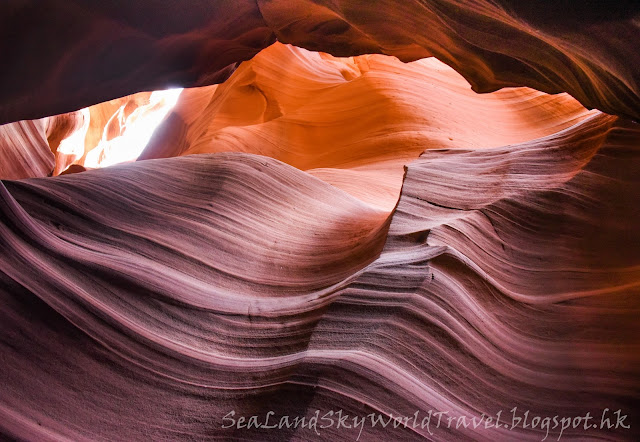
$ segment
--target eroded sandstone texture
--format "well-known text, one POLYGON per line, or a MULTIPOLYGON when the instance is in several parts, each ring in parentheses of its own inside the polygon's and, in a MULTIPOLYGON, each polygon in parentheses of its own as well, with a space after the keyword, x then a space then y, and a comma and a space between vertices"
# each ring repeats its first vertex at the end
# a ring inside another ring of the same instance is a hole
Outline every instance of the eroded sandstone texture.
POLYGON ((639 56, 640 19, 634 2, 556 2, 538 8, 515 1, 322 0, 194 1, 24 1, 0 4, 0 122, 0 194, 0 435, 21 440, 570 440, 638 440, 640 383, 640 141, 639 56), (165 106, 152 89, 200 85, 183 91, 142 152, 118 151, 117 140, 165 106), (240 417, 256 416, 252 429, 240 417), (256 428, 269 416, 273 428, 256 428))
POLYGON ((640 39, 639 6, 631 0, 582 2, 560 0, 544 5, 528 5, 516 0, 478 1, 446 0, 268 0, 148 1, 142 2, 77 0, 63 4, 56 0, 4 2, 0 7, 0 41, 3 65, 0 99, 0 122, 32 119, 73 110, 138 91, 179 86, 198 86, 220 82, 242 61, 248 59, 275 40, 342 56, 370 53, 393 54, 405 62, 434 55, 464 75, 477 91, 488 91, 507 86, 524 85, 548 92, 568 92, 588 107, 595 107, 610 113, 639 118, 640 88, 637 67, 640 63, 636 42, 640 39))

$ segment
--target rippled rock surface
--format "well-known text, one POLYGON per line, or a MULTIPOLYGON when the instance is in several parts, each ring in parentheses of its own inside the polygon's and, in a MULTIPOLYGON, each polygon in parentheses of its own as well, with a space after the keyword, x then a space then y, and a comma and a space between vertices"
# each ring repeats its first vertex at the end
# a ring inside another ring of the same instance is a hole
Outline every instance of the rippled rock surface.
POLYGON ((21 440, 591 440, 638 440, 640 383, 640 174, 640 138, 638 90, 638 12, 634 2, 572 4, 561 0, 543 10, 511 1, 271 1, 103 2, 42 0, 0 4, 0 45, 5 64, 0 88, 0 196, 0 436, 21 440), (148 143, 118 144, 139 123, 162 107, 168 113, 148 143), (149 91, 168 86, 201 86, 181 91, 171 112, 149 91), (562 419, 591 415, 592 421, 565 426, 562 419), (602 427, 603 412, 614 427, 602 427), (269 417, 278 428, 262 428, 269 417))

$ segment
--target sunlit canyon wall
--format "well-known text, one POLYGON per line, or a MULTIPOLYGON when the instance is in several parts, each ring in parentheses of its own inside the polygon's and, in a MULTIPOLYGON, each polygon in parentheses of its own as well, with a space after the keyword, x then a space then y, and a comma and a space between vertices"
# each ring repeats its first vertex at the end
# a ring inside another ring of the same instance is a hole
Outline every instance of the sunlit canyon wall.
POLYGON ((640 11, 634 2, 556 2, 541 7, 514 1, 284 0, 104 2, 28 0, 0 3, 0 179, 0 435, 17 440, 638 440, 640 384, 640 136, 640 11))

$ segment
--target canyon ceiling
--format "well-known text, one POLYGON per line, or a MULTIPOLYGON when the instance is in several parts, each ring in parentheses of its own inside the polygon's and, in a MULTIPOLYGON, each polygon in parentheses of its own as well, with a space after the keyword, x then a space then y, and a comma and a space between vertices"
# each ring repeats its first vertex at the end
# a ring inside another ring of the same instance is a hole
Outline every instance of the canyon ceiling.
POLYGON ((542 5, 513 0, 108 0, 12 0, 0 3, 0 412, 0 436, 21 440, 562 440, 638 440, 640 436, 640 125, 640 6, 634 1, 554 1, 542 5), (305 417, 308 424, 248 429, 239 417, 269 417, 277 424, 285 417, 305 417), (541 422, 588 415, 594 419, 567 425, 541 422), (420 425, 430 412, 446 412, 440 424, 420 425), (539 423, 524 425, 525 412, 539 423), (350 417, 338 425, 337 411, 350 417))

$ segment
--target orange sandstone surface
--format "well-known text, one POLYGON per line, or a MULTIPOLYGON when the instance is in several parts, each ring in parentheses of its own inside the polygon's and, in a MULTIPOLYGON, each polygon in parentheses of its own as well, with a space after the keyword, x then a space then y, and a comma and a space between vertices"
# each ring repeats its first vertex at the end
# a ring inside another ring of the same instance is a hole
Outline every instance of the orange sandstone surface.
POLYGON ((639 440, 640 386, 640 116, 640 11, 635 2, 555 2, 542 5, 514 0, 205 0, 89 1, 25 0, 0 3, 0 314, 0 438, 14 440, 257 440, 366 441, 639 440))

